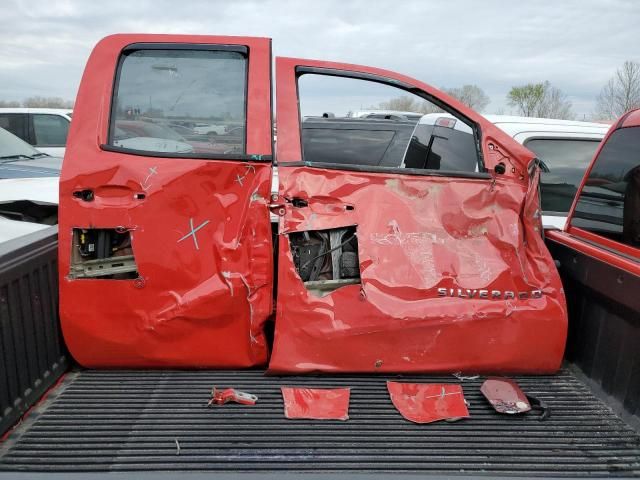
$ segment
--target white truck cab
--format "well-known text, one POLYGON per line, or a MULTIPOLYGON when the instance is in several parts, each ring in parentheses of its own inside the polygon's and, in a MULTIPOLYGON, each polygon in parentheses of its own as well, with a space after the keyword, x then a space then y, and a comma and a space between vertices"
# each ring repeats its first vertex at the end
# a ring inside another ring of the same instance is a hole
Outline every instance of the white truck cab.
POLYGON ((72 116, 72 109, 46 108, 27 108, 11 107, 9 108, 0 108, 0 127, 5 129, 27 142, 43 153, 58 157, 64 157, 67 136, 72 116))

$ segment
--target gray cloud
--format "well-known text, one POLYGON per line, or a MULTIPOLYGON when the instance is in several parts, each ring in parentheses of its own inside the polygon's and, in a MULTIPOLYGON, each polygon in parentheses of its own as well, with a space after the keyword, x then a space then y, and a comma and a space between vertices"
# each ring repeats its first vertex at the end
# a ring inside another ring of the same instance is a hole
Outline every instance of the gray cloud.
POLYGON ((411 1, 326 1, 313 3, 298 1, 121 1, 95 2, 89 1, 11 0, 3 7, 0 22, 0 99, 21 99, 34 95, 74 97, 87 58, 94 44, 105 35, 121 32, 187 33, 265 36, 274 38, 274 55, 325 59, 377 66, 405 73, 436 86, 458 86, 468 82, 480 85, 492 97, 488 112, 506 107, 504 98, 511 85, 548 80, 568 94, 579 116, 591 113, 595 97, 602 86, 625 59, 640 61, 640 28, 640 3, 633 0, 544 2, 472 1, 445 2, 411 1))

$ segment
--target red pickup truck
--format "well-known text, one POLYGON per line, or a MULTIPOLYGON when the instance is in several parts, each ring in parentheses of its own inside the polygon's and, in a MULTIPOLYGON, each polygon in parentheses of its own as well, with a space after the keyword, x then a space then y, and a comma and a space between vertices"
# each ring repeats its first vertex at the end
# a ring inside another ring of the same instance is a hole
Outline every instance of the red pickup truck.
POLYGON ((8 432, 0 445, 0 478, 56 472, 66 478, 125 471, 129 477, 197 472, 193 476, 292 473, 344 477, 357 473, 377 475, 632 476, 640 476, 640 319, 639 288, 638 112, 627 115, 612 128, 583 183, 564 232, 541 232, 538 186, 540 166, 534 155, 472 110, 422 82, 386 70, 324 61, 276 58, 277 140, 272 125, 270 40, 255 38, 117 34, 100 42, 91 55, 81 83, 61 179, 59 232, 37 232, 28 243, 0 245, 0 334, 4 363, 0 426, 8 432), (333 114, 316 116, 307 122, 302 84, 311 76, 376 84, 416 96, 452 115, 430 123, 390 128, 389 119, 341 121, 341 129, 331 129, 333 114), (390 402, 384 380, 462 384, 471 417, 460 422, 419 425, 405 421, 390 402), (282 386, 351 387, 349 421, 286 420, 280 390, 282 386), (497 414, 479 392, 485 374, 511 374, 525 392, 547 405, 550 416, 497 414), (258 404, 205 408, 213 387, 234 387, 258 396, 258 404), (118 123, 146 122, 180 130, 180 139, 127 135, 118 123), (194 149, 201 140, 190 126, 209 123, 225 127, 217 149, 194 149), (275 153, 280 191, 270 192, 275 153), (274 230, 269 212, 280 217, 274 230))

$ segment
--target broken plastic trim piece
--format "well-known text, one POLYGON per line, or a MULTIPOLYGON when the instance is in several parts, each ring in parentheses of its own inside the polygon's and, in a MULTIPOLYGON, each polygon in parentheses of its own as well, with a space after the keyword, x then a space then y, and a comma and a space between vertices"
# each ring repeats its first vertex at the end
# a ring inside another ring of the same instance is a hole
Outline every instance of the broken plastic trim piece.
POLYGON ((470 416, 461 386, 456 384, 424 384, 392 382, 388 380, 387 387, 393 405, 404 418, 415 423, 429 423, 441 420, 455 421, 470 416))
POLYGON ((509 414, 523 414, 532 411, 536 411, 540 412, 539 420, 543 420, 549 417, 550 413, 549 409, 545 403, 538 399, 524 393, 516 382, 510 378, 490 377, 481 385, 481 391, 485 397, 498 413, 509 414))
POLYGON ((525 394, 514 380, 507 378, 490 377, 481 385, 481 391, 485 397, 498 413, 513 414, 525 413, 531 410, 531 406, 525 394))
POLYGON ((291 419, 341 420, 344 421, 348 420, 348 412, 350 396, 350 388, 322 389, 287 387, 281 387, 282 394, 284 402, 284 411, 286 418, 291 419))
POLYGON ((211 397, 207 405, 208 407, 214 405, 222 405, 231 402, 246 405, 254 405, 257 403, 258 397, 252 394, 236 390, 233 388, 228 388, 223 390, 219 390, 214 386, 211 392, 211 397))
POLYGON ((531 406, 525 394, 514 380, 508 378, 490 377, 481 385, 481 391, 492 406, 498 413, 511 414, 518 414, 525 413, 531 410, 531 406))

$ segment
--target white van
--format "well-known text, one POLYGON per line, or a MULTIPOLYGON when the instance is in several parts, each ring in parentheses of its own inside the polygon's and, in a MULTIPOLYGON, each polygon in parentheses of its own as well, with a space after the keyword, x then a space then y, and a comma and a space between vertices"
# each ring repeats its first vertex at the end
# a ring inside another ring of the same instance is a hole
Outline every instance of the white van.
POLYGON ((55 157, 64 157, 66 141, 73 110, 68 109, 46 108, 11 108, 0 108, 0 126, 33 146, 39 151, 55 157))

